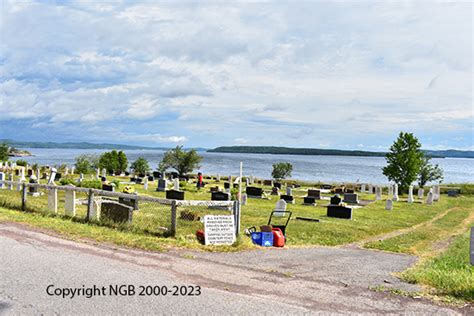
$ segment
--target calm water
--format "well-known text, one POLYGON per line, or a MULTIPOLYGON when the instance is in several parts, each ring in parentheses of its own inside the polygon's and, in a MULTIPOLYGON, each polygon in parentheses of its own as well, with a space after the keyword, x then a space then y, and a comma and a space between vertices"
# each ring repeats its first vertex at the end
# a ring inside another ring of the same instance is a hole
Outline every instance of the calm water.
MULTIPOLYGON (((272 164, 278 162, 292 162, 294 169, 292 178, 302 180, 333 182, 359 182, 386 183, 387 179, 383 175, 381 169, 385 164, 385 159, 381 157, 315 156, 282 155, 246 154, 212 153, 201 152, 203 159, 200 170, 205 174, 238 175, 239 169, 239 162, 243 161, 244 175, 251 175, 263 178, 271 178, 272 164)), ((31 163, 38 163, 42 165, 57 165, 65 163, 71 166, 75 163, 75 158, 81 154, 99 154, 107 150, 63 149, 41 149, 27 149, 35 156, 31 157, 15 158, 25 160, 31 163)), ((432 159, 433 163, 439 164, 444 171, 444 183, 459 183, 474 182, 474 159, 448 158, 446 159, 432 159)), ((124 150, 130 162, 141 156, 148 160, 154 170, 162 158, 164 152, 160 150, 124 150)))

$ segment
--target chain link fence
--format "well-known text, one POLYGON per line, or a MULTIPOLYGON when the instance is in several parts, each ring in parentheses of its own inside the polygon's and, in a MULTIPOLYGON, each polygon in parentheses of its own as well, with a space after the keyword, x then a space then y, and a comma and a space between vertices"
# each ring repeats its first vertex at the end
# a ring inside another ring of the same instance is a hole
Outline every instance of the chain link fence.
POLYGON ((208 214, 217 215, 233 215, 236 223, 236 234, 239 230, 238 202, 232 201, 183 201, 157 198, 135 194, 130 194, 71 186, 60 186, 8 181, 0 181, 0 206, 26 211, 71 218, 81 221, 111 227, 118 229, 166 237, 170 236, 195 234, 196 230, 203 229, 203 217, 208 214))

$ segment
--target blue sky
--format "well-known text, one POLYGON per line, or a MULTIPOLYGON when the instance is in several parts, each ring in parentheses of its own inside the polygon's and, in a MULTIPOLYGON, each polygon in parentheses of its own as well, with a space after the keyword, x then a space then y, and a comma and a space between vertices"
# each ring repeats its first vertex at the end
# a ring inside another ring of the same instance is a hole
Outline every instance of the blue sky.
POLYGON ((0 138, 40 141, 81 141, 164 146, 179 144, 209 148, 221 145, 262 145, 373 150, 386 150, 401 130, 416 133, 426 149, 473 149, 472 4, 468 2, 409 1, 405 2, 285 2, 281 1, 260 3, 214 1, 207 4, 187 2, 163 3, 153 1, 131 2, 93 1, 37 2, 4 0, 1 5, 0 98, 0 138))

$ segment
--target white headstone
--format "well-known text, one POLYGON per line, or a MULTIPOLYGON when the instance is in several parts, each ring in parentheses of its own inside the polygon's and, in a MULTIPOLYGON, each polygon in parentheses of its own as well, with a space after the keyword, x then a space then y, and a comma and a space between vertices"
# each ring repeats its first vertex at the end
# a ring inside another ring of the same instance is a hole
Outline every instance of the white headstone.
POLYGON ((40 168, 37 168, 36 171, 36 176, 38 180, 39 181, 41 177, 40 176, 40 168))
POLYGON ((82 173, 80 173, 79 182, 82 182, 84 179, 84 174, 82 173))
POLYGON ((397 201, 399 200, 398 191, 398 184, 394 184, 393 189, 393 195, 392 199, 393 201, 397 201))
POLYGON ((246 186, 249 186, 250 184, 250 180, 247 176, 246 181, 246 186))
POLYGON ((433 188, 433 200, 435 201, 439 201, 440 199, 440 187, 439 185, 435 185, 433 188))
POLYGON ((235 233, 234 216, 230 215, 204 215, 204 225, 205 245, 232 245, 235 241, 235 233))
POLYGON ((100 176, 100 172, 99 168, 96 168, 96 170, 95 179, 98 180, 100 176))
POLYGON ((219 183, 220 181, 220 176, 218 173, 216 179, 219 183))
POLYGON ((0 173, 0 189, 5 189, 5 183, 2 182, 5 181, 6 177, 5 178, 5 173, 1 172, 0 173))
POLYGON ((413 185, 410 185, 409 188, 408 197, 407 201, 408 203, 412 203, 414 202, 413 193, 413 185))
POLYGON ((277 216, 283 216, 285 211, 286 211, 287 204, 285 200, 281 199, 276 203, 276 205, 274 211, 275 212, 274 215, 277 216))
POLYGON ((375 199, 377 200, 381 200, 382 198, 382 188, 379 186, 377 186, 375 187, 376 195, 375 199))
POLYGON ((100 216, 101 204, 100 200, 94 200, 92 204, 92 208, 89 214, 89 220, 93 220, 95 219, 100 220, 100 216))
POLYGON ((286 191, 286 195, 290 195, 291 197, 292 193, 292 188, 289 186, 287 186, 286 191))
POLYGON ((368 193, 371 194, 373 193, 373 188, 372 184, 368 184, 368 193))
POLYGON ((22 182, 26 181, 26 174, 25 169, 26 169, 23 165, 20 169, 20 180, 18 181, 22 182))
POLYGON ((75 202, 76 192, 74 191, 65 191, 65 215, 73 217, 76 216, 76 206, 75 202))
POLYGON ((427 195, 426 204, 428 205, 432 205, 433 203, 433 195, 434 195, 432 191, 430 189, 430 191, 427 195))
POLYGON ((179 190, 179 180, 178 178, 174 178, 173 181, 173 186, 174 190, 179 190))
POLYGON ((385 210, 391 210, 389 211, 393 210, 393 201, 391 199, 387 199, 386 202, 385 210))
POLYGON ((241 205, 246 205, 247 203, 247 194, 245 193, 242 194, 241 205))
POLYGON ((148 190, 148 183, 149 185, 148 181, 149 182, 147 177, 145 177, 144 182, 144 190, 148 190))
POLYGON ((424 190, 423 188, 419 188, 418 191, 418 198, 421 199, 424 197, 424 190))
POLYGON ((48 208, 51 212, 56 213, 57 213, 58 200, 57 197, 57 189, 55 188, 48 190, 48 208))
POLYGON ((72 166, 71 169, 71 174, 74 174, 75 172, 75 166, 72 166))
POLYGON ((107 172, 105 168, 102 169, 102 174, 101 175, 102 177, 106 177, 107 176, 107 172))
POLYGON ((366 191, 366 184, 361 184, 361 193, 365 193, 366 191))
POLYGON ((56 168, 52 168, 51 171, 48 181, 48 185, 55 185, 54 181, 56 176, 57 170, 56 168))

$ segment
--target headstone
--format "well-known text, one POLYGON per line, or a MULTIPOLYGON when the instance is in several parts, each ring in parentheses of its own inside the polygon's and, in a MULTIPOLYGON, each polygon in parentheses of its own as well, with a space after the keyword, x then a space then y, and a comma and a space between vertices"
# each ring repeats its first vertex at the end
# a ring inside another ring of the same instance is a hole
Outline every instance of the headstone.
POLYGON ((133 208, 133 210, 138 211, 139 209, 139 204, 137 199, 133 197, 137 194, 130 194, 129 197, 119 197, 119 203, 125 205, 129 206, 133 208))
POLYGON ((407 201, 408 203, 412 203, 414 202, 413 193, 413 185, 410 185, 409 188, 408 197, 407 201))
POLYGON ((65 190, 65 215, 68 216, 72 217, 76 216, 76 206, 75 202, 76 192, 72 190, 71 191, 67 190, 66 192, 65 190))
POLYGON ((144 181, 144 190, 148 190, 148 187, 149 179, 146 177, 144 181))
POLYGON ((177 191, 179 191, 179 187, 180 187, 179 183, 179 179, 178 178, 174 178, 173 181, 173 189, 177 191))
POLYGON ((439 201, 440 199, 440 187, 439 185, 435 185, 433 188, 433 201, 439 201))
POLYGON ((220 191, 216 192, 212 192, 211 195, 211 201, 229 201, 231 200, 231 196, 229 193, 223 192, 219 192, 220 191))
POLYGON ((236 238, 235 233, 234 216, 230 215, 204 215, 204 237, 206 245, 230 245, 234 243, 236 238))
POLYGON ((419 188, 418 191, 418 198, 421 199, 424 197, 424 190, 423 188, 419 188))
POLYGON ((148 176, 147 180, 148 178, 148 182, 149 181, 153 182, 155 180, 154 176, 148 176))
POLYGON ((314 198, 319 200, 320 198, 321 200, 321 191, 316 189, 308 189, 307 194, 308 197, 314 197, 314 198))
POLYGON ((32 169, 27 169, 27 176, 29 177, 33 176, 34 172, 34 170, 32 169))
POLYGON ((84 179, 84 174, 82 173, 80 173, 79 182, 82 182, 84 179))
POLYGON ((391 210, 389 211, 393 210, 393 201, 391 199, 387 199, 386 202, 385 210, 391 210))
POLYGON ((75 174, 75 168, 73 165, 71 168, 71 172, 70 172, 72 175, 75 174))
POLYGON ((280 195, 279 188, 275 187, 273 187, 271 193, 271 195, 280 195))
POLYGON ((368 184, 368 193, 371 194, 373 193, 373 188, 372 184, 368 184))
POLYGON ((278 182, 274 182, 273 185, 273 187, 278 187, 276 188, 281 189, 282 185, 282 184, 278 182))
POLYGON ((394 184, 393 189, 393 195, 392 199, 393 201, 397 201, 399 200, 398 191, 398 184, 394 184))
POLYGON ((346 207, 339 205, 328 205, 327 210, 327 217, 332 217, 344 219, 352 219, 352 208, 346 207))
POLYGON ((40 176, 40 168, 36 169, 36 177, 38 181, 41 177, 40 176))
POLYGON ((113 201, 102 201, 101 205, 100 220, 107 220, 119 223, 131 223, 133 218, 133 207, 126 205, 113 201))
POLYGON ((268 186, 274 187, 273 186, 273 181, 271 180, 264 180, 263 185, 268 186))
POLYGON ((221 175, 217 174, 216 181, 219 182, 220 182, 220 176, 221 175))
POLYGON ((69 169, 66 165, 65 170, 64 172, 66 176, 67 175, 69 174, 69 169))
POLYGON ((5 187, 6 187, 4 182, 2 181, 5 181, 6 177, 5 178, 5 174, 4 172, 0 172, 0 189, 5 189, 5 187))
POLYGON ((330 203, 332 205, 340 205, 341 201, 341 200, 340 196, 336 194, 336 196, 335 194, 332 198, 331 196, 330 203))
POLYGON ((295 202, 294 197, 291 195, 282 195, 284 194, 280 195, 280 199, 285 200, 285 202, 292 204, 296 203, 295 202))
POLYGON ((315 197, 307 196, 308 197, 304 197, 304 201, 303 204, 306 205, 316 205, 315 197))
POLYGON ((166 179, 162 178, 158 179, 158 186, 156 187, 156 191, 163 192, 167 191, 166 190, 166 188, 168 184, 166 179))
POLYGON ((366 184, 361 184, 361 193, 365 193, 366 191, 366 184))
POLYGON ((375 199, 377 200, 381 200, 382 198, 382 188, 379 186, 377 186, 375 187, 376 195, 375 199))
POLYGON ((107 178, 105 177, 101 177, 101 182, 106 182, 107 180, 107 178))
POLYGON ((99 180, 100 176, 100 172, 99 168, 96 168, 96 172, 95 177, 96 180, 99 180))
POLYGON ((345 193, 355 193, 355 190, 351 188, 346 188, 345 191, 345 193))
POLYGON ((153 171, 153 173, 152 173, 154 178, 161 178, 162 176, 161 172, 157 171, 153 171))
POLYGON ((434 198, 433 195, 434 195, 432 191, 431 192, 431 188, 429 192, 427 195, 426 204, 428 205, 432 205, 433 203, 434 198))
POLYGON ((48 181, 48 185, 55 185, 54 181, 56 177, 57 170, 56 168, 52 168, 49 177, 48 181))
POLYGON ((354 193, 345 193, 343 197, 343 202, 348 203, 355 204, 359 204, 358 195, 354 193))
POLYGON ((169 190, 167 191, 166 192, 166 199, 180 200, 184 200, 185 191, 173 190, 169 190))
POLYGON ((281 199, 276 203, 276 205, 274 211, 275 212, 274 215, 277 216, 284 216, 284 213, 282 212, 285 212, 287 207, 287 202, 285 200, 281 199))
POLYGON ((249 186, 250 187, 246 187, 246 194, 247 194, 249 198, 261 198, 263 194, 263 189, 261 188, 249 186))
POLYGON ((20 177, 19 181, 21 182, 25 182, 26 180, 26 174, 25 170, 26 171, 24 166, 23 165, 20 169, 20 177))
POLYGON ((244 180, 246 180, 246 186, 249 186, 250 184, 250 180, 248 177, 244 180))
POLYGON ((340 187, 339 188, 335 188, 334 193, 339 194, 343 194, 344 192, 344 188, 340 187))
POLYGON ((241 201, 241 205, 246 205, 247 203, 247 195, 248 194, 244 193, 242 195, 241 201))
POLYGON ((57 212, 58 205, 57 190, 56 188, 51 188, 53 189, 48 189, 48 209, 52 212, 56 214, 57 212))
POLYGON ((230 182, 224 182, 224 188, 226 189, 230 189, 230 182))
POLYGON ((292 188, 288 186, 287 185, 286 191, 286 195, 292 195, 292 188))
POLYGON ((450 189, 452 190, 448 190, 447 193, 449 197, 458 197, 459 193, 459 190, 455 189, 450 189))
POLYGON ((106 183, 102 184, 102 190, 107 191, 109 191, 114 192, 115 190, 115 185, 111 184, 104 184, 106 183))
POLYGON ((215 187, 210 187, 210 191, 211 193, 214 192, 219 192, 220 190, 219 186, 213 186, 215 187))
POLYGON ((102 177, 106 177, 107 176, 107 172, 105 168, 103 168, 101 174, 102 177))

